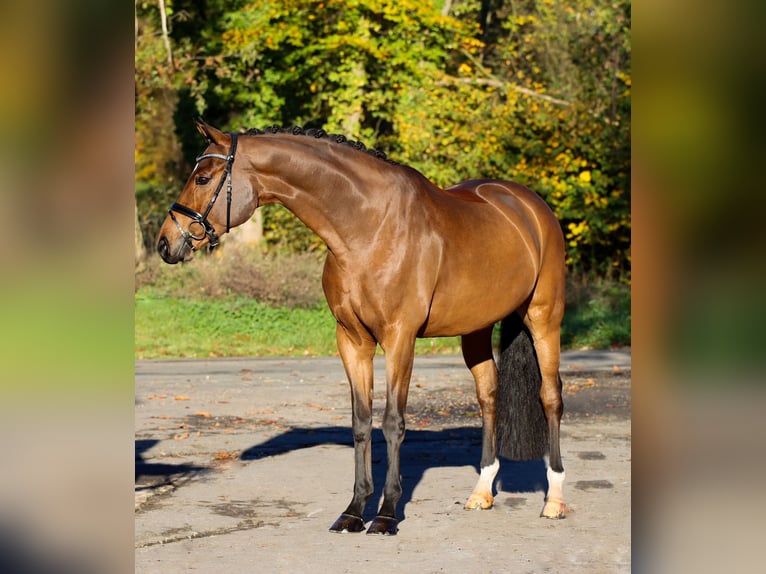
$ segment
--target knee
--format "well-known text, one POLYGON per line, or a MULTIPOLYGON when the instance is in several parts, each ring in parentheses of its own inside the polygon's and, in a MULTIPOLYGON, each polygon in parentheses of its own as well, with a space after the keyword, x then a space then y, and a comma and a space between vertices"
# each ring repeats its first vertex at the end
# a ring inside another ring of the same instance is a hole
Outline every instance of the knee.
POLYGON ((369 441, 370 439, 370 432, 362 431, 358 432, 353 432, 354 442, 357 443, 365 443, 369 441))
POLYGON ((386 436, 401 437, 405 434, 405 420, 403 415, 399 413, 387 413, 383 422, 383 431, 386 436))
POLYGON ((363 421, 355 420, 352 424, 352 431, 355 443, 361 443, 369 441, 371 437, 371 433, 372 429, 371 420, 367 421, 363 421))

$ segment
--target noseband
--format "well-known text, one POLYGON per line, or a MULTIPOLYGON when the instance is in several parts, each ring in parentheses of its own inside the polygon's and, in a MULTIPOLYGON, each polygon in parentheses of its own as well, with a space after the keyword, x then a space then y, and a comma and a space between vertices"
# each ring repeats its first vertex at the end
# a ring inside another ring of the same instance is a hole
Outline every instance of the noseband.
POLYGON ((174 202, 169 209, 169 215, 179 230, 184 239, 185 243, 189 245, 192 250, 196 250, 193 244, 193 240, 202 240, 207 236, 209 240, 209 249, 213 249, 220 244, 220 239, 207 218, 216 201, 225 181, 227 185, 227 211, 226 232, 230 231, 230 216, 232 197, 232 168, 237 146, 237 133, 231 133, 231 146, 228 155, 210 153, 201 155, 195 159, 198 164, 202 159, 212 158, 226 160, 225 168, 217 187, 205 210, 202 214, 184 205, 174 202), (181 214, 191 219, 188 228, 184 230, 176 217, 174 212, 181 214), (191 227, 195 224, 202 226, 203 233, 195 234, 191 227))

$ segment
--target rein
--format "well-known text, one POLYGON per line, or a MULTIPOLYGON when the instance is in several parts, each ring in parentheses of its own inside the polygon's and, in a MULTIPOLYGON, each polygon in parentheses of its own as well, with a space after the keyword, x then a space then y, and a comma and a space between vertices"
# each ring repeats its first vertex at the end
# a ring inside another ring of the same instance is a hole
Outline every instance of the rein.
POLYGON ((209 240, 209 250, 215 249, 220 243, 220 239, 207 218, 215 203, 226 181, 227 185, 227 209, 226 232, 230 231, 230 216, 232 197, 232 168, 236 153, 238 133, 231 133, 232 142, 228 155, 211 153, 202 155, 196 158, 197 163, 204 159, 210 158, 219 159, 226 161, 225 168, 217 187, 205 210, 202 214, 191 208, 175 202, 169 208, 169 215, 179 230, 185 241, 193 251, 196 250, 192 240, 202 240, 207 236, 209 240), (181 214, 191 219, 186 231, 176 218, 175 213, 181 214), (196 223, 202 227, 203 232, 195 234, 191 227, 196 223))

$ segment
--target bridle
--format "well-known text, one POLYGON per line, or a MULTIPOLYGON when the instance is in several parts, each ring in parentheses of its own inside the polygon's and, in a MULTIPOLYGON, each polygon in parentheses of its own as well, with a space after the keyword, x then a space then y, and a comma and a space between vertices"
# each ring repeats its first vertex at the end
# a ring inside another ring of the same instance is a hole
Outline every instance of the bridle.
POLYGON ((204 212, 201 214, 195 210, 176 202, 171 205, 168 211, 170 216, 182 235, 185 243, 189 245, 192 251, 196 250, 192 240, 200 241, 207 236, 209 240, 209 250, 215 249, 220 243, 220 239, 207 218, 215 203, 226 181, 227 185, 227 211, 226 232, 230 231, 230 216, 232 197, 232 168, 237 146, 238 133, 231 133, 231 145, 228 155, 211 153, 201 155, 194 160, 198 163, 203 159, 212 158, 225 160, 226 164, 222 175, 217 187, 204 212), (185 231, 176 217, 174 212, 181 214, 191 219, 185 231), (202 233, 195 233, 192 229, 194 223, 202 227, 202 233))

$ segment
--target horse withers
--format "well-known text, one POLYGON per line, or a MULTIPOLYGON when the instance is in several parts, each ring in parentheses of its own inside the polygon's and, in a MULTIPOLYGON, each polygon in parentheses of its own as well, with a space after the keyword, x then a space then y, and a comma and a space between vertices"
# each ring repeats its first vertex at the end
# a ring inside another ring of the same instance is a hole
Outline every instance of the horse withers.
POLYGON ((364 531, 363 511, 373 491, 371 452, 373 360, 377 344, 384 350, 386 363, 386 404, 382 424, 388 458, 382 504, 366 532, 373 534, 394 534, 398 531, 397 506, 402 494, 399 451, 405 434, 405 415, 416 337, 461 336, 463 359, 473 375, 482 418, 482 448, 479 479, 464 507, 481 510, 494 506, 493 483, 499 468, 498 453, 518 461, 546 457, 548 489, 541 515, 548 518, 563 518, 566 508, 562 493, 564 476, 559 443, 559 427, 563 407, 559 374, 561 321, 564 313, 565 287, 564 241, 559 223, 543 199, 525 187, 509 181, 471 180, 441 190, 416 170, 387 160, 384 155, 352 141, 317 130, 274 128, 227 134, 199 120, 196 126, 208 143, 161 228, 156 249, 167 264, 185 260, 202 246, 216 247, 223 233, 249 220, 258 206, 277 202, 289 209, 328 245, 322 282, 328 305, 337 322, 337 344, 351 388, 355 467, 355 482, 351 503, 329 529, 334 532, 364 531), (494 360, 491 338, 494 323, 503 323, 499 370, 494 360))

